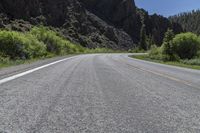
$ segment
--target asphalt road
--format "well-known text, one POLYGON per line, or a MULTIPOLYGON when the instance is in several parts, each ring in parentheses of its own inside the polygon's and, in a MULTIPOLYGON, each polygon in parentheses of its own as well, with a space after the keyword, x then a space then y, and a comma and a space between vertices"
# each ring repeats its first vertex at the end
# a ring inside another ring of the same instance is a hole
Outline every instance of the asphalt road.
MULTIPOLYGON (((10 74, 11 77, 0 77, 0 132, 5 133, 100 133, 191 133, 200 133, 200 71, 175 67, 142 61, 130 58, 125 54, 94 54, 92 55, 80 55, 32 71, 26 72, 18 76, 10 74)), ((3 68, 0 72, 3 73, 3 68)))

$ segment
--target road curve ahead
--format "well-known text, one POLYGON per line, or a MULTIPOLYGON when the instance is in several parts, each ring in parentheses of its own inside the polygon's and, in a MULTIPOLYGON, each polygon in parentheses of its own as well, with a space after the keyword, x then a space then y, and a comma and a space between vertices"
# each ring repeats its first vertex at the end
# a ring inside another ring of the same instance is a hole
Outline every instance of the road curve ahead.
POLYGON ((0 81, 4 81, 0 85, 0 132, 11 133, 191 133, 200 133, 200 71, 168 66, 129 58, 127 54, 92 54, 90 55, 81 55, 68 59, 53 64, 31 72, 19 75, 15 78, 0 78, 0 81))

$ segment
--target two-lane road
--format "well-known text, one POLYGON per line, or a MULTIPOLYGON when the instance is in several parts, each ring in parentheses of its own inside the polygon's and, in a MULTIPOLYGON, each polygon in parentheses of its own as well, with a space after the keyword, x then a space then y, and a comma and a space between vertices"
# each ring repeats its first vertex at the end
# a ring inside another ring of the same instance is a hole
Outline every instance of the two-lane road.
POLYGON ((170 133, 190 133, 200 133, 200 71, 168 66, 129 58, 127 54, 92 54, 90 55, 81 55, 46 65, 15 75, 5 78, 0 78, 0 132, 11 133, 80 133, 84 132, 89 133, 170 133))

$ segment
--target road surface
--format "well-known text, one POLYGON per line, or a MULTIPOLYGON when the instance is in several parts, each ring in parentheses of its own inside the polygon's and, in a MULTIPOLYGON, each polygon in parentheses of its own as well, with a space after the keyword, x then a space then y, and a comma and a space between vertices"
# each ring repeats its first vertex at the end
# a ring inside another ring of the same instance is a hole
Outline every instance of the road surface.
MULTIPOLYGON (((5 133, 185 133, 200 133, 200 71, 152 63, 129 58, 127 54, 92 54, 90 55, 80 55, 57 62, 52 63, 45 66, 39 66, 31 70, 14 74, 10 74, 9 77, 1 76, 0 79, 0 132, 5 133)), ((2 68, 1 72, 5 71, 2 68)))

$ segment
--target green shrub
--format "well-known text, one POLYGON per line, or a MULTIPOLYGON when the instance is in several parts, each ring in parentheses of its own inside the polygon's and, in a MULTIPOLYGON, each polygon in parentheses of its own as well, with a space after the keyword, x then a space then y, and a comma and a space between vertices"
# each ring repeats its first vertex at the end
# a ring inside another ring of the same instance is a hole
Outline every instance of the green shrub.
POLYGON ((56 33, 49 29, 45 27, 34 27, 31 31, 30 33, 34 35, 38 40, 43 42, 46 46, 47 47, 47 51, 51 53, 59 54, 62 52, 64 45, 63 47, 63 42, 61 38, 60 40, 60 36, 59 38, 56 33))
POLYGON ((185 64, 192 65, 200 65, 200 58, 196 58, 198 59, 185 60, 180 61, 185 64))
POLYGON ((13 31, 0 30, 0 52, 8 56, 12 59, 27 59, 44 55, 45 53, 46 48, 44 44, 38 41, 35 37, 30 34, 17 32, 13 31))
POLYGON ((200 50, 197 52, 197 56, 195 57, 200 58, 200 50))
POLYGON ((10 60, 9 57, 8 57, 2 53, 0 53, 0 63, 4 64, 8 62, 10 60))
POLYGON ((141 49, 138 47, 137 47, 133 49, 128 51, 128 52, 133 53, 145 53, 146 51, 142 49, 141 49))
POLYGON ((173 40, 174 50, 177 55, 182 59, 191 59, 195 57, 196 56, 197 56, 199 48, 200 48, 200 38, 196 35, 192 33, 188 32, 190 33, 183 33, 176 35, 174 39, 173 40))
POLYGON ((84 51, 84 48, 79 45, 75 45, 73 44, 69 41, 65 39, 56 32, 52 30, 48 29, 50 28, 39 26, 41 27, 35 27, 31 30, 31 34, 33 34, 38 40, 43 42, 47 47, 47 51, 51 53, 58 54, 75 53, 79 53, 84 51))
POLYGON ((161 48, 156 46, 157 45, 152 45, 149 51, 149 58, 156 60, 162 60, 162 55, 161 48))

